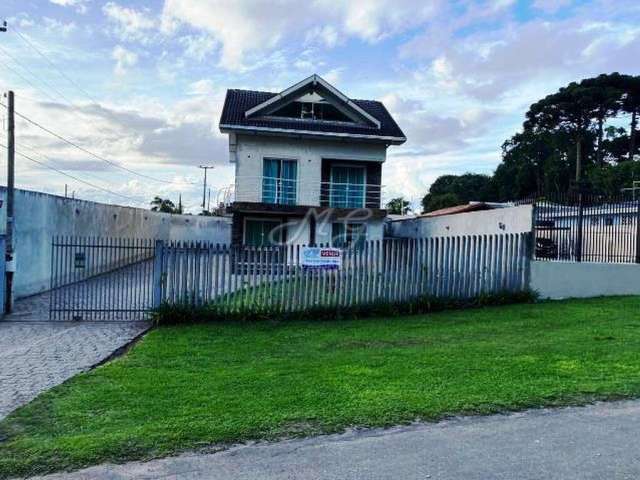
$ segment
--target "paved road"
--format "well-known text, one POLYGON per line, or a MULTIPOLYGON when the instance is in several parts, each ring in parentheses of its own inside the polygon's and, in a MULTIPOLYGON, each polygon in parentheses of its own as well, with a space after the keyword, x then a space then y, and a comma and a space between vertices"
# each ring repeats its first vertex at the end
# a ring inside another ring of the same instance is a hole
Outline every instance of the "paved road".
POLYGON ((115 351, 128 343, 147 329, 149 324, 140 322, 95 323, 81 322, 48 322, 48 293, 16 302, 15 313, 0 321, 0 419, 16 408, 30 401, 41 392, 61 383, 76 374, 89 369, 109 356, 115 351))
POLYGON ((86 480, 148 479, 152 478, 229 480, 404 479, 473 480, 514 479, 611 480, 640 478, 640 401, 627 401, 572 408, 530 411, 518 414, 460 418, 435 424, 423 424, 384 430, 357 431, 344 434, 281 442, 240 446, 215 454, 182 456, 152 461, 94 467, 77 472, 40 477, 49 480, 86 480))

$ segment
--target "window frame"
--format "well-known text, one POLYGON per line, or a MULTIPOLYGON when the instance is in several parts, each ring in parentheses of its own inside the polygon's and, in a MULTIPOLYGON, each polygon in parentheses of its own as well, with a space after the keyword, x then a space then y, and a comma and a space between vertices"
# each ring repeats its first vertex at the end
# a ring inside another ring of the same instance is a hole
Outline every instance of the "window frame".
POLYGON ((262 160, 261 165, 262 169, 261 184, 261 203, 272 205, 298 205, 298 200, 299 194, 298 190, 300 170, 299 165, 300 165, 299 158, 286 155, 275 154, 275 155, 268 154, 262 156, 262 160), (293 180, 295 187, 293 194, 293 202, 287 202, 279 201, 279 196, 282 197, 282 180, 283 162, 291 162, 295 164, 295 177, 293 180), (275 201, 271 202, 265 201, 265 180, 273 177, 265 177, 264 172, 265 164, 266 160, 279 161, 279 171, 280 173, 278 177, 274 177, 276 185, 275 201), (277 187, 279 183, 281 187, 277 187))
POLYGON ((329 174, 329 206, 332 208, 366 208, 368 177, 368 168, 364 165, 354 165, 347 162, 340 162, 338 163, 332 163, 329 174), (335 167, 340 168, 346 168, 359 169, 363 170, 362 198, 362 202, 361 206, 354 207, 350 206, 335 206, 332 201, 333 199, 334 189, 333 172, 335 167))
MULTIPOLYGON (((247 223, 250 222, 273 223, 277 226, 281 226, 284 222, 282 220, 273 218, 257 217, 250 216, 243 218, 243 233, 242 244, 245 246, 256 246, 254 245, 247 245, 247 223)), ((281 231, 280 237, 280 243, 284 243, 284 233, 285 232, 281 231)), ((276 245, 269 244, 265 244, 261 247, 270 247, 276 245)))

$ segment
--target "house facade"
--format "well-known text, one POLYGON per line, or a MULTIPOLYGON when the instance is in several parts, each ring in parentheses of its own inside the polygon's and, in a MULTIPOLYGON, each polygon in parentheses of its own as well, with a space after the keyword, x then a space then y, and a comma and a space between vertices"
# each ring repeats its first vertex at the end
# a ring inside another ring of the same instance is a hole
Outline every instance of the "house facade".
POLYGON ((281 244, 348 246, 366 240, 382 238, 385 212, 382 203, 382 169, 388 146, 405 143, 406 137, 381 102, 366 100, 351 100, 316 74, 279 93, 238 90, 228 90, 220 122, 220 131, 229 135, 230 160, 235 166, 235 200, 230 209, 233 215, 232 243, 257 246, 281 244))

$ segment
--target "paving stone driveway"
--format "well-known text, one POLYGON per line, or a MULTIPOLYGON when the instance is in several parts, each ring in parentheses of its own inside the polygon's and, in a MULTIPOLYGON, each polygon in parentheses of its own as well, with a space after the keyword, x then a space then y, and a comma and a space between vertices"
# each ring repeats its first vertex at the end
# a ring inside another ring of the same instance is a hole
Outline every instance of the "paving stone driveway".
POLYGON ((16 408, 29 402, 41 392, 61 383, 78 373, 88 370, 134 339, 148 329, 149 323, 142 322, 48 322, 48 294, 43 294, 16 302, 13 314, 0 321, 0 420, 16 408))

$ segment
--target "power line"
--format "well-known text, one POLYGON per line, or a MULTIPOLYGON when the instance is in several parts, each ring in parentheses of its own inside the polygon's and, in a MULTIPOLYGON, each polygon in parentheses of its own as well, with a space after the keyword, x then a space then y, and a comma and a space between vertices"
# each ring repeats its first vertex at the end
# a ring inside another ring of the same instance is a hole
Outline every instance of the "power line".
POLYGON ((31 48, 43 58, 64 78, 68 81, 88 98, 94 103, 98 104, 100 103, 96 100, 85 90, 72 79, 68 76, 46 55, 29 40, 23 35, 15 27, 11 26, 11 31, 13 31, 31 48))
MULTIPOLYGON (((60 174, 70 178, 76 181, 94 188, 98 189, 107 193, 115 195, 137 203, 143 203, 141 200, 104 188, 100 186, 84 180, 77 177, 33 158, 23 153, 16 150, 16 153, 22 157, 28 160, 60 174)), ((0 143, 0 147, 7 149, 6 145, 0 143)))
MULTIPOLYGON (((95 158, 135 175, 157 182, 167 184, 175 184, 175 181, 168 181, 137 172, 108 159, 89 150, 73 142, 43 126, 43 125, 16 111, 15 114, 29 123, 46 132, 60 140, 95 158)), ((7 106, 0 101, 0 105, 5 107, 7 106)), ((191 184, 195 184, 195 182, 185 182, 191 184)))
MULTIPOLYGON (((7 62, 0 61, 0 63, 30 85, 35 89, 50 99, 52 103, 57 105, 60 104, 56 98, 55 98, 46 91, 42 89, 35 84, 19 72, 6 63, 7 62)), ((71 109, 68 113, 72 113, 75 117, 79 119, 83 122, 87 122, 86 118, 80 115, 81 110, 67 99, 60 93, 59 93, 66 101, 71 109)), ((16 94, 17 97, 28 99, 38 103, 42 102, 42 100, 35 99, 27 97, 21 94, 16 94)), ((23 69, 30 71, 24 66, 22 66, 23 69)), ((33 72, 32 75, 37 77, 33 72)))
MULTIPOLYGON (((175 184, 179 182, 169 181, 161 179, 135 171, 103 157, 73 142, 50 130, 16 111, 15 114, 37 127, 64 142, 108 164, 121 169, 129 173, 155 182, 167 184, 175 184)), ((94 104, 99 105, 99 102, 76 82, 62 71, 57 65, 32 42, 23 35, 12 25, 11 30, 15 32, 21 39, 25 43, 43 58, 64 78, 87 97, 94 104)), ((3 64, 8 68, 15 73, 41 93, 43 93, 56 104, 57 100, 34 84, 28 79, 7 64, 3 64)), ((3 49, 1 50, 28 72, 30 72, 34 77, 39 79, 39 77, 3 49)), ((50 88, 58 93, 72 108, 79 109, 58 90, 50 86, 50 88)), ((190 185, 196 185, 198 182, 188 182, 183 182, 190 185)), ((71 112, 73 113, 80 118, 76 112, 71 112)), ((48 84, 43 80, 40 79, 41 82, 48 84)), ((83 117, 82 121, 87 121, 83 117)))
POLYGON ((54 102, 58 101, 47 92, 43 90, 23 75, 18 71, 6 63, 0 60, 0 63, 6 68, 11 71, 19 77, 41 93, 42 93, 54 102))
MULTIPOLYGON (((26 148, 26 149, 47 160, 51 165, 57 163, 51 157, 46 155, 39 151, 35 148, 27 144, 21 143, 16 142, 16 145, 22 148, 26 148)), ((98 176, 94 175, 84 172, 84 175, 94 179, 100 181, 104 182, 104 179, 98 177, 98 176)), ((135 197, 128 197, 133 199, 135 197)), ((142 197, 137 197, 140 198, 142 197)))
POLYGON ((75 106, 72 101, 67 98, 63 93, 54 86, 47 81, 41 78, 22 62, 5 49, 0 46, 0 51, 2 52, 11 59, 18 65, 22 67, 23 69, 34 77, 38 79, 41 83, 45 85, 66 101, 69 105, 75 108, 75 106))

